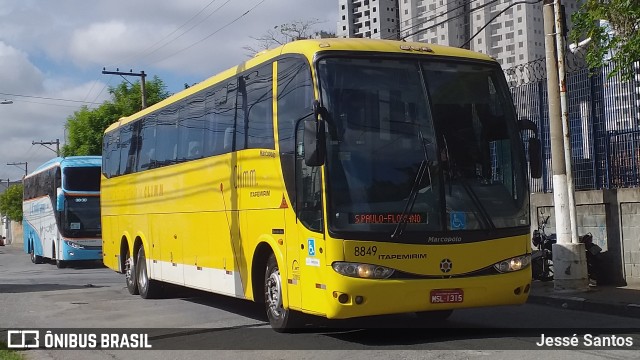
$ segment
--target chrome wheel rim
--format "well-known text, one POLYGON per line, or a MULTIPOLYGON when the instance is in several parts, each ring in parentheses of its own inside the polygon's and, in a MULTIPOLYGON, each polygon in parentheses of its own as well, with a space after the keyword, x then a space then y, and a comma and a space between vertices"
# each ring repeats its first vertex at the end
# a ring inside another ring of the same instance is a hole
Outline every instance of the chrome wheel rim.
POLYGON ((132 257, 129 256, 125 262, 125 272, 126 280, 128 284, 132 284, 133 282, 133 278, 132 267, 133 261, 132 257))
POLYGON ((272 317, 278 318, 282 316, 282 291, 280 278, 280 274, 278 270, 273 271, 267 279, 265 286, 265 296, 269 312, 274 316, 272 317))
POLYGON ((148 282, 145 264, 138 264, 140 269, 138 280, 138 283, 141 290, 146 290, 146 287, 148 282))

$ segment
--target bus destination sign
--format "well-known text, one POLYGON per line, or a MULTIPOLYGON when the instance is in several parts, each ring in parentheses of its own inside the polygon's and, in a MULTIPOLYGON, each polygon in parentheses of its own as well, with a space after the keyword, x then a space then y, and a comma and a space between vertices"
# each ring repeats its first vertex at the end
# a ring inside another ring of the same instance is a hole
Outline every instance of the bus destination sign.
POLYGON ((349 213, 349 223, 354 224, 396 224, 402 221, 403 217, 407 223, 428 223, 428 215, 425 213, 411 213, 407 214, 397 213, 349 213))

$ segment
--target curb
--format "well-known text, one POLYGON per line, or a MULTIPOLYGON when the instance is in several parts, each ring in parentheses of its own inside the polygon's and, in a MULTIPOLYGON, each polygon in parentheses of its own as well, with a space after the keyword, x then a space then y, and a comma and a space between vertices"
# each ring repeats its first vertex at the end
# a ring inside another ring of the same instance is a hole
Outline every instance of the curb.
POLYGON ((611 303, 595 302, 582 297, 570 296, 562 296, 554 295, 542 296, 530 294, 527 303, 550 306, 573 310, 584 311, 627 317, 640 318, 640 304, 628 303, 611 303))

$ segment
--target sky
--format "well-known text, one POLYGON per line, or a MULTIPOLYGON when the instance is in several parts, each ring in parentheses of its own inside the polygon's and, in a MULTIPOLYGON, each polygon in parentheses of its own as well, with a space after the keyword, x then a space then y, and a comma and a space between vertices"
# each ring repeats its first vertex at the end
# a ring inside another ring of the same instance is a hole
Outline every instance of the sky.
MULTIPOLYGON (((124 79, 120 76, 102 74, 102 70, 144 72, 151 78, 156 75, 165 82, 170 93, 181 91, 185 84, 197 83, 248 58, 247 46, 258 46, 253 37, 259 37, 277 25, 299 21, 319 20, 314 30, 336 31, 338 0, 111 0, 0 0, 0 102, 14 102, 10 104, 0 104, 0 184, 0 192, 8 180, 19 181, 25 175, 25 163, 28 173, 55 156, 55 145, 40 145, 33 142, 55 142, 58 138, 61 148, 64 143, 66 119, 84 105, 94 108, 110 98, 108 87, 120 84, 124 79)), ((140 78, 126 77, 132 83, 140 78)))

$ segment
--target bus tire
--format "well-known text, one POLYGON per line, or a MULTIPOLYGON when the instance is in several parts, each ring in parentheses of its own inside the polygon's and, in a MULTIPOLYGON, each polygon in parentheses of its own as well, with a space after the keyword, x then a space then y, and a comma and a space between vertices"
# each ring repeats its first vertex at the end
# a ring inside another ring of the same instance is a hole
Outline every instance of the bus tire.
POLYGON ((278 332, 290 332, 300 325, 300 319, 302 315, 293 310, 285 309, 282 302, 282 280, 278 265, 274 254, 271 254, 267 262, 264 283, 264 299, 267 317, 272 328, 278 332))
POLYGON ((31 262, 35 264, 41 264, 42 262, 42 257, 38 255, 35 254, 33 243, 31 243, 30 250, 30 254, 31 262))
POLYGON ((157 298, 161 292, 162 289, 160 284, 156 281, 149 278, 146 263, 146 259, 144 247, 140 247, 137 255, 136 268, 136 277, 138 289, 140 296, 145 299, 150 299, 157 298))
POLYGON ((132 295, 138 295, 139 293, 137 278, 136 268, 134 260, 129 250, 128 249, 126 253, 125 268, 125 277, 128 291, 132 295))
POLYGON ((432 311, 416 312, 416 315, 420 320, 425 321, 438 322, 442 322, 448 319, 452 314, 454 310, 440 310, 432 311))

